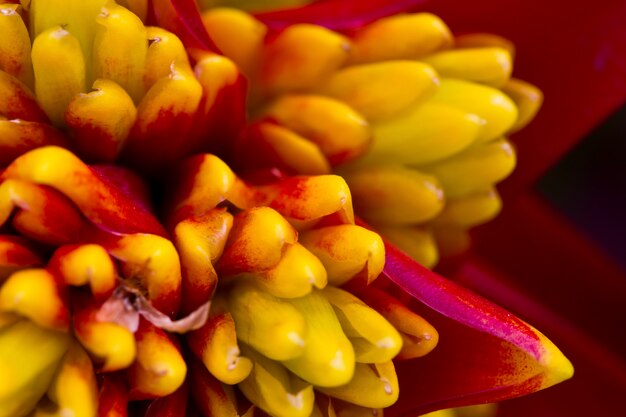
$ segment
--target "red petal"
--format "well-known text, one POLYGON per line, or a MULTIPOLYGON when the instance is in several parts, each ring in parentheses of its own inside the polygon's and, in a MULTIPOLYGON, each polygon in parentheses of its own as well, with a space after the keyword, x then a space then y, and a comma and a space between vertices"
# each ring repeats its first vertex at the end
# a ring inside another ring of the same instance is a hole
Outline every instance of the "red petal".
POLYGON ((152 0, 152 8, 158 25, 176 34, 183 42, 188 47, 217 52, 220 52, 207 33, 202 23, 197 3, 193 0, 152 0))
POLYGON ((386 244, 387 258, 384 273, 404 291, 429 308, 419 311, 440 333, 440 342, 432 353, 423 358, 403 363, 398 371, 404 391, 394 408, 399 415, 411 415, 436 409, 482 402, 493 402, 526 394, 548 387, 570 377, 573 371, 570 363, 548 339, 532 327, 503 309, 426 269, 392 246, 386 244))
POLYGON ((310 23, 323 26, 336 31, 343 32, 358 28, 365 24, 383 17, 409 10, 417 6, 428 2, 428 0, 399 0, 395 1, 381 0, 362 0, 358 1, 334 0, 322 0, 297 8, 259 13, 254 16, 270 28, 276 30, 295 23, 310 23))

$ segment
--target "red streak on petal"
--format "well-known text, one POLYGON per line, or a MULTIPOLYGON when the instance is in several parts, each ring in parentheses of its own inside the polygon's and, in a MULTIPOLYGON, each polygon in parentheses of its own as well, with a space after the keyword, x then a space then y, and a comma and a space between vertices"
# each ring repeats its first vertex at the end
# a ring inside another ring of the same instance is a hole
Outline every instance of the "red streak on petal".
POLYGON ((187 47, 211 51, 219 53, 219 50, 213 42, 206 31, 202 23, 197 3, 193 0, 153 0, 151 5, 151 9, 159 26, 161 26, 177 35, 187 47))
POLYGON ((301 7, 255 14, 255 17, 264 23, 272 30, 280 30, 287 26, 298 23, 310 23, 326 27, 339 32, 348 32, 359 28, 364 25, 380 18, 412 9, 427 2, 429 0, 400 0, 396 1, 380 0, 321 0, 301 7))

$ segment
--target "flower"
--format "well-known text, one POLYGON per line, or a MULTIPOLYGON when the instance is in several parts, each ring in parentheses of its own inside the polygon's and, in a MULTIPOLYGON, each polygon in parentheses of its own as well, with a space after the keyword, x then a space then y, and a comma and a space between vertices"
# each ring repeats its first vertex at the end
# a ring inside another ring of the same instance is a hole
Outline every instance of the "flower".
POLYGON ((494 35, 470 34, 455 37, 441 19, 427 12, 390 16, 354 28, 346 35, 308 23, 296 23, 277 31, 279 20, 273 15, 260 15, 259 20, 235 9, 208 9, 202 16, 205 27, 218 48, 236 63, 250 80, 250 110, 255 119, 235 144, 234 159, 240 171, 278 167, 286 172, 305 174, 339 172, 350 185, 358 214, 378 231, 423 264, 431 267, 436 264, 440 252, 449 256, 462 252, 468 245, 467 229, 492 219, 501 210, 501 200, 493 185, 510 174, 515 164, 515 150, 504 136, 523 128, 534 116, 542 103, 542 94, 535 86, 510 77, 514 52, 511 42, 494 35))
MULTIPOLYGON (((77 37, 71 32, 90 31, 92 3, 73 3, 80 11, 69 14, 67 27, 56 27, 37 36, 32 47, 35 95, 29 91, 24 52, 18 70, 3 62, 4 85, 10 92, 4 110, 16 125, 37 114, 36 128, 43 132, 40 143, 26 143, 19 134, 0 144, 12 153, 0 175, 0 247, 2 280, 0 294, 0 366, 7 377, 0 386, 3 415, 183 415, 197 411, 205 415, 250 415, 260 409, 272 415, 370 414, 395 402, 400 393, 393 358, 403 361, 400 371, 413 377, 415 371, 433 378, 415 381, 423 387, 399 398, 395 413, 413 413, 466 403, 498 400, 548 387, 572 375, 571 363, 539 332, 514 316, 425 269, 365 227, 354 224, 351 192, 343 179, 335 175, 289 176, 255 185, 240 178, 219 158, 206 152, 182 159, 192 151, 218 145, 195 129, 213 124, 223 133, 236 128, 242 108, 237 101, 245 83, 228 60, 208 51, 215 46, 201 29, 199 17, 189 2, 156 2, 154 10, 141 8, 141 1, 127 5, 156 19, 179 35, 196 62, 194 75, 186 66, 185 84, 171 90, 164 88, 182 81, 175 71, 157 81, 143 97, 140 92, 145 77, 154 76, 148 65, 140 72, 133 63, 142 53, 118 61, 101 58, 112 51, 97 44, 112 36, 112 46, 127 47, 117 31, 95 34, 92 51, 90 37, 77 37), (127 96, 154 111, 154 122, 141 127, 141 118, 124 120, 130 130, 116 137, 124 155, 144 130, 141 159, 127 159, 134 172, 117 165, 88 165, 77 157, 107 162, 117 157, 89 146, 107 143, 112 134, 91 145, 72 115, 93 116, 108 108, 92 127, 102 128, 132 106, 110 107, 128 102, 127 96), (85 50, 94 57, 93 72, 108 76, 100 84, 119 84, 115 98, 90 107, 80 81, 86 77, 85 50), (177 114, 175 101, 205 103, 177 114), (58 61, 68 63, 66 74, 43 70, 58 61), (164 133, 171 135, 177 126, 183 141, 164 143, 164 133), (66 149, 49 144, 76 147, 76 154, 66 149), (151 174, 151 194, 144 180, 151 174), (433 352, 440 332, 445 337, 433 352), (217 118, 232 112, 236 117, 217 118)), ((149 31, 127 9, 108 1, 98 18, 130 31, 149 31)), ((56 21, 60 11, 41 0, 32 3, 29 18, 56 21)), ((3 23, 25 34, 25 26, 16 6, 8 5, 3 23)), ((177 44, 176 36, 163 30, 150 46, 161 44, 162 36, 177 44)), ((175 65, 185 60, 177 54, 157 57, 175 65)), ((128 43, 149 43, 147 38, 130 36, 128 43)), ((21 35, 22 47, 26 51, 31 43, 21 35)))

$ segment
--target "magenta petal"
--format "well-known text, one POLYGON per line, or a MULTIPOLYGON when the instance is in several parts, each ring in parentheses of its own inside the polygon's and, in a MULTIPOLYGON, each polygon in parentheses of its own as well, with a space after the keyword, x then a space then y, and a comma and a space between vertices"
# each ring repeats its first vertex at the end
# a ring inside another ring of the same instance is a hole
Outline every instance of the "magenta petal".
POLYGON ((573 372, 571 364, 549 340, 534 328, 512 314, 456 284, 441 277, 418 264, 393 246, 386 244, 387 257, 384 272, 392 282, 417 300, 416 309, 437 328, 440 335, 440 342, 433 352, 423 358, 401 363, 398 372, 403 389, 398 402, 394 407, 395 415, 412 415, 437 409, 484 402, 494 402, 530 393, 548 387, 571 377, 573 372))
POLYGON ((176 34, 187 47, 194 48, 216 52, 220 51, 213 42, 206 31, 202 22, 198 6, 195 0, 153 0, 151 3, 155 18, 158 25, 176 34))
POLYGON ((273 11, 255 14, 255 17, 263 22, 271 29, 280 29, 295 23, 309 23, 323 26, 336 31, 344 32, 356 29, 363 25, 383 17, 409 10, 428 1, 426 0, 402 0, 396 1, 374 0, 363 0, 357 1, 347 0, 322 0, 301 7, 283 10, 273 11))

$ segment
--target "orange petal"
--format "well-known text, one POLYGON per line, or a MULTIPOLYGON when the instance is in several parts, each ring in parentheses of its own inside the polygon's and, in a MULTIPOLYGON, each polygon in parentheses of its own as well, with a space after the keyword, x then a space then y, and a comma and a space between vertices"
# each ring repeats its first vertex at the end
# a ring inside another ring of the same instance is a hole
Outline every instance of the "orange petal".
POLYGON ((20 236, 0 235, 0 281, 2 281, 14 272, 18 270, 42 265, 44 261, 28 240, 20 236))
POLYGON ((107 249, 110 254, 121 262, 121 268, 124 275, 131 286, 139 282, 139 290, 146 293, 151 304, 160 311, 170 316, 174 316, 179 309, 181 294, 181 269, 179 256, 173 244, 168 240, 160 236, 145 234, 135 234, 116 237, 105 243, 107 249))
POLYGON ((49 124, 18 119, 6 120, 0 117, 0 166, 4 166, 10 164, 13 160, 31 150, 40 147, 51 145, 65 147, 69 147, 69 141, 57 130, 49 124))
POLYGON ((182 275, 182 300, 181 307, 184 313, 190 313, 211 298, 217 284, 217 274, 213 266, 221 256, 233 223, 232 215, 222 209, 215 209, 202 216, 185 220, 176 225, 173 235, 174 243, 181 259, 182 275))
POLYGON ((177 346, 168 336, 165 332, 155 327, 148 322, 142 319, 135 335, 137 343, 137 359, 129 370, 128 375, 130 386, 130 399, 145 399, 165 396, 173 393, 183 384, 187 370, 185 362, 177 346))
POLYGON ((0 115, 12 119, 20 119, 41 122, 48 122, 48 118, 38 104, 34 95, 28 87, 17 79, 8 73, 0 70, 0 115))

